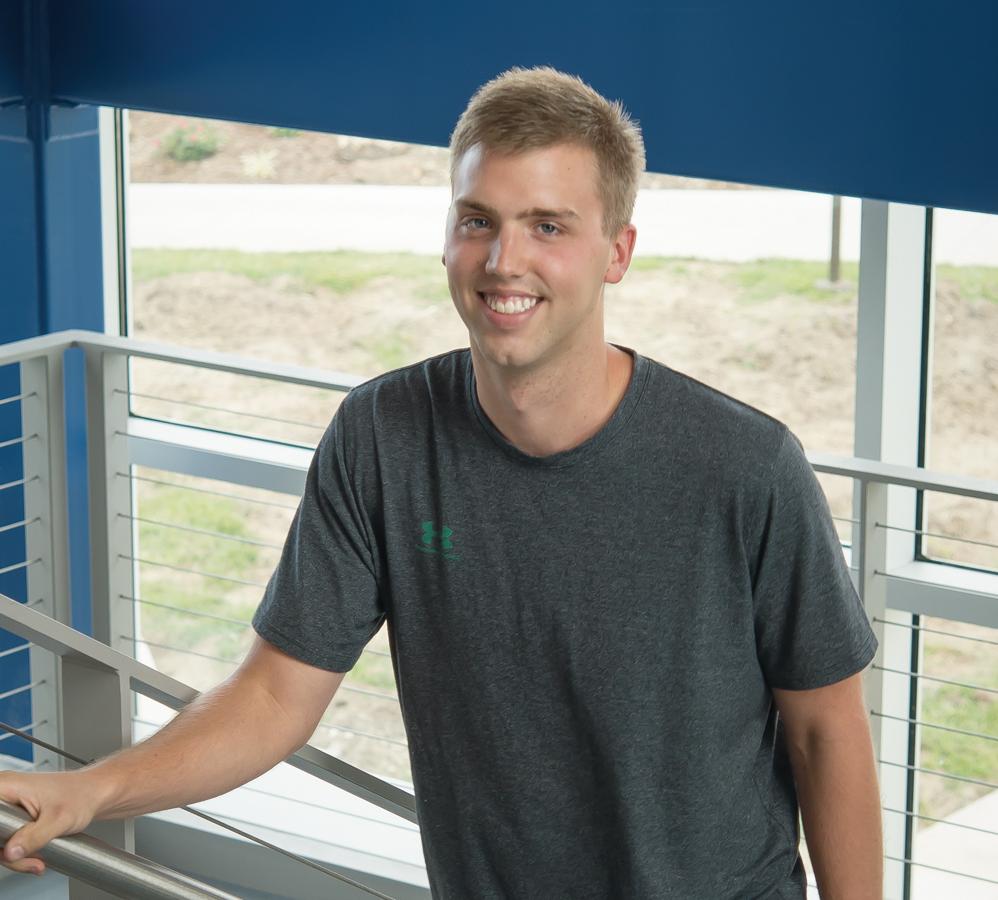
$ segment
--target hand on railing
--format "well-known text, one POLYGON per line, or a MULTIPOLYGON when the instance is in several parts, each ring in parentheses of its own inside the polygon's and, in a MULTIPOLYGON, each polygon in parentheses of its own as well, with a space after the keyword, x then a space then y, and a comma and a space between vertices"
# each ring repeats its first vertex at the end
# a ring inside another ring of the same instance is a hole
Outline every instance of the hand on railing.
POLYGON ((0 799, 23 808, 33 820, 17 830, 7 841, 0 857, 0 864, 17 872, 41 875, 45 869, 45 862, 36 854, 55 837, 81 832, 89 826, 98 811, 98 798, 86 772, 44 773, 28 773, 5 771, 0 773, 0 799))

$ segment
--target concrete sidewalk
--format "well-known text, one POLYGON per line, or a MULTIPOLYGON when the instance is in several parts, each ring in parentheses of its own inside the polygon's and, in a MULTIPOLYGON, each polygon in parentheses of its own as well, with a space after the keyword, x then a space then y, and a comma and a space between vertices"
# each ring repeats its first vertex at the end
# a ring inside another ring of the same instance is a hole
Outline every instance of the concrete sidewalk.
MULTIPOLYGON (((440 253, 450 190, 444 187, 351 185, 223 185, 135 183, 129 186, 128 226, 133 248, 210 248, 252 251, 344 251, 440 253)), ((831 200, 827 195, 783 190, 646 190, 639 193, 634 220, 638 228, 637 256, 693 256, 707 259, 737 261, 774 257, 823 261, 828 259, 831 237, 831 200)), ((933 245, 936 262, 963 265, 998 265, 998 216, 938 209, 933 245)), ((841 259, 859 259, 860 200, 844 197, 842 205, 841 259)))

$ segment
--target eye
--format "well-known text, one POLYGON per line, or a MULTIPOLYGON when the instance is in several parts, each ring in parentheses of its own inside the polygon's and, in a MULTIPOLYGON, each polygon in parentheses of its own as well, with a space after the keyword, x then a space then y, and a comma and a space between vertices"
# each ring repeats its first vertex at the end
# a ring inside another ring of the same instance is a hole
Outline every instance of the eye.
POLYGON ((486 218, 478 216, 473 216, 465 219, 463 223, 464 227, 470 230, 479 230, 488 227, 489 222, 486 218))
POLYGON ((550 222, 543 222, 538 225, 544 235, 551 236, 561 233, 560 227, 550 222))

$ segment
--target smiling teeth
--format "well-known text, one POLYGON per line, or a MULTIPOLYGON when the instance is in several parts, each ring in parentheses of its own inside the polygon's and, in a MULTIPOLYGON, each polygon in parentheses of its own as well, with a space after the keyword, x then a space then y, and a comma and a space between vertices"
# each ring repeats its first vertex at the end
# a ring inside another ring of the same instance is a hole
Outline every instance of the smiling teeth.
POLYGON ((490 308, 497 312, 505 314, 522 313, 532 308, 536 305, 538 298, 534 297, 527 298, 519 297, 504 301, 498 295, 486 294, 485 299, 490 308))

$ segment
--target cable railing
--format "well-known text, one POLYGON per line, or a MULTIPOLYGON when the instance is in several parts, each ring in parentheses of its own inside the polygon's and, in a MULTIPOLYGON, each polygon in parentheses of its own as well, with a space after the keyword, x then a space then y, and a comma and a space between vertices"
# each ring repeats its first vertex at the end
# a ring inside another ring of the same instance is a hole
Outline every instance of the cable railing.
MULTIPOLYGON (((68 621, 65 542, 38 543, 39 536, 65 531, 65 489, 39 459, 58 459, 61 394, 51 388, 65 350, 80 346, 86 357, 94 570, 95 636, 123 655, 177 668, 235 666, 252 632, 248 614, 262 589, 300 495, 311 452, 280 433, 269 437, 225 430, 216 422, 194 421, 193 413, 238 416, 284 428, 318 428, 331 412, 331 401, 319 398, 283 413, 273 399, 250 413, 248 403, 199 394, 201 378, 187 378, 183 396, 170 397, 171 388, 131 381, 129 367, 137 359, 252 380, 261 393, 299 387, 342 394, 362 379, 81 332, 68 332, 0 348, 0 365, 18 363, 23 367, 21 393, 9 401, 32 405, 36 412, 21 431, 26 440, 5 450, 35 461, 0 486, 0 492, 35 493, 23 512, 0 521, 36 536, 22 558, 0 563, 24 567, 32 581, 21 598, 60 623, 68 621), (191 420, 158 420, 136 402, 176 404, 193 412, 191 420), (218 518, 227 509, 239 527, 218 518), (200 508, 212 511, 203 520, 193 513, 200 508), (49 455, 28 453, 37 445, 49 455)), ((896 498, 934 492, 998 503, 998 483, 864 459, 808 454, 816 472, 852 479, 854 515, 832 517, 852 529, 844 544, 853 578, 881 647, 864 680, 882 788, 888 893, 901 899, 926 869, 988 884, 998 877, 998 864, 953 866, 929 849, 928 831, 942 828, 989 842, 996 838, 986 824, 955 819, 957 791, 931 785, 941 783, 981 793, 997 789, 994 773, 965 764, 966 755, 946 756, 944 740, 972 742, 988 754, 998 739, 980 718, 953 719, 936 698, 976 696, 975 703, 990 702, 997 691, 984 675, 998 640, 998 572, 915 556, 915 540, 928 537, 985 549, 997 548, 987 533, 955 534, 960 526, 918 528, 896 498), (933 641, 958 642, 961 659, 985 660, 959 669, 934 668, 933 641)), ((347 703, 330 721, 320 722, 315 741, 350 739, 335 754, 353 753, 354 770, 378 769, 377 752, 407 760, 387 649, 375 640, 337 693, 337 703, 347 703), (366 709, 392 711, 391 722, 366 709)), ((55 673, 31 672, 31 678, 3 688, 34 695, 54 683, 55 673)), ((143 728, 155 725, 140 703, 132 723, 143 728)), ((59 721, 40 706, 25 722, 59 721)))
MULTIPOLYGON (((220 890, 146 859, 127 853, 88 835, 79 834, 54 839, 45 848, 41 856, 51 869, 127 900, 240 900, 237 896, 220 890)), ((31 818, 19 807, 0 801, 0 840, 5 841, 31 818)))
MULTIPOLYGON (((197 696, 193 689, 19 603, 0 593, 0 627, 26 638, 34 646, 59 658, 60 690, 64 695, 118 692, 128 689, 178 709, 197 696)), ((415 819, 412 796, 307 744, 288 759, 290 763, 383 809, 400 815, 410 821, 415 819)), ((191 807, 183 807, 187 811, 253 842, 293 859, 297 863, 319 871, 368 895, 392 900, 390 896, 335 871, 191 807)), ((112 891, 120 888, 107 872, 93 871, 93 866, 79 870, 77 858, 63 852, 72 848, 60 844, 52 859, 58 870, 112 891)), ((27 734, 25 729, 0 723, 3 731, 55 752, 60 758, 85 766, 90 760, 27 734)), ((119 893, 124 898, 202 896, 197 894, 145 893, 119 893)), ((89 849, 87 858, 96 865, 97 858, 89 849)), ((117 864, 114 859, 103 858, 113 869, 117 864)), ((23 816, 7 836, 27 820, 23 816)), ((85 847, 92 849, 91 843, 84 842, 85 847)), ((137 871, 132 871, 130 877, 137 877, 137 871)))

